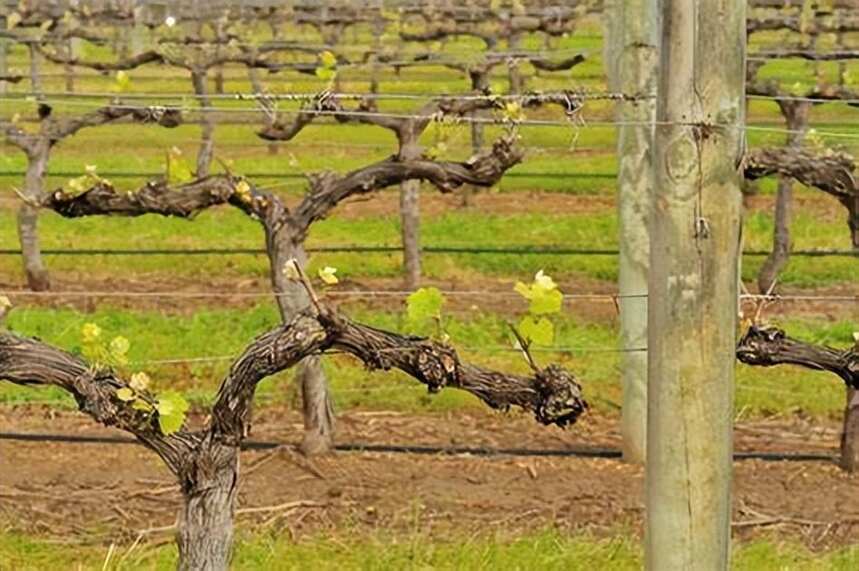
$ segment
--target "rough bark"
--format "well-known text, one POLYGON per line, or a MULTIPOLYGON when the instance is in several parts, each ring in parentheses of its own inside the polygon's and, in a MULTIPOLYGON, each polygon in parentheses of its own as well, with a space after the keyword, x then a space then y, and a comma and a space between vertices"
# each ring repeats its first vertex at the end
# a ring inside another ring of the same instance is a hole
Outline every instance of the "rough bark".
MULTIPOLYGON (((525 87, 525 81, 517 61, 513 60, 508 65, 508 78, 509 92, 512 94, 519 94, 523 92, 525 87)), ((522 36, 521 32, 515 32, 510 34, 508 41, 508 47, 509 51, 514 52, 520 47, 522 36)))
POLYGON ((788 176, 807 186, 818 189, 834 197, 847 209, 848 215, 847 223, 850 230, 853 247, 859 250, 859 186, 856 182, 854 173, 855 165, 853 158, 846 153, 830 151, 819 153, 806 149, 767 149, 755 150, 746 156, 744 173, 746 178, 752 180, 774 174, 788 176))
POLYGON ((844 414, 840 444, 840 466, 846 471, 850 473, 855 473, 859 467, 859 391, 851 387, 846 390, 846 404, 844 414))
MULTIPOLYGON (((19 207, 17 218, 17 227, 25 275, 29 288, 35 291, 44 291, 50 288, 49 276, 41 257, 38 228, 38 210, 26 202, 19 207)), ((25 138, 22 147, 27 156, 27 166, 24 184, 24 195, 30 200, 37 200, 41 194, 44 174, 47 167, 50 146, 46 142, 25 138)), ((39 55, 34 44, 28 44, 30 69, 29 73, 31 90, 38 99, 42 98, 42 91, 39 55)))
POLYGON ((662 4, 662 25, 655 139, 655 179, 650 232, 650 270, 648 282, 648 404, 646 485, 646 568, 651 570, 684 569, 728 569, 730 548, 734 358, 739 272, 741 200, 739 167, 743 158, 744 133, 733 126, 744 124, 745 0, 713 1, 665 0, 662 4))
POLYGON ((37 98, 41 98, 42 90, 40 67, 40 58, 35 43, 28 43, 29 57, 29 71, 30 87, 31 91, 37 98))
POLYGON ((859 388, 859 346, 844 350, 840 350, 825 346, 810 344, 787 336, 784 330, 774 327, 751 326, 739 341, 736 351, 738 360, 749 365, 768 367, 783 364, 791 364, 814 370, 827 371, 836 375, 844 381, 847 387, 847 403, 845 409, 841 443, 841 465, 846 471, 853 472, 859 467, 859 399, 856 395, 859 388))
POLYGON ((214 151, 214 136, 215 122, 212 112, 212 102, 208 95, 206 69, 192 69, 191 74, 194 91, 197 96, 199 106, 201 110, 201 139, 196 162, 196 176, 205 178, 209 173, 214 151))
MULTIPOLYGON (((647 297, 635 297, 647 292, 649 265, 649 242, 648 229, 653 188, 653 122, 655 118, 655 99, 645 99, 638 101, 619 101, 614 116, 622 125, 618 127, 618 210, 620 251, 618 281, 620 313, 621 369, 623 392, 621 427, 624 461, 644 464, 646 455, 647 400, 647 352, 639 350, 647 346, 647 297)), ((614 0, 606 5, 608 20, 606 51, 611 91, 627 94, 655 93, 657 78, 659 14, 656 0, 614 0)))
POLYGON ((177 520, 176 541, 179 553, 178 571, 220 571, 229 569, 233 543, 233 525, 238 488, 239 452, 236 447, 222 445, 207 439, 194 454, 194 460, 188 467, 187 474, 180 474, 180 483, 183 499, 177 520))
POLYGON ((780 176, 778 182, 775 206, 774 219, 773 248, 763 264, 758 275, 758 287, 760 292, 768 292, 775 283, 781 272, 788 262, 792 245, 790 233, 791 207, 793 199, 793 180, 788 177, 780 176))
MULTIPOLYGON (((73 66, 69 65, 65 65, 63 70, 65 77, 65 90, 70 93, 74 92, 75 86, 75 71, 73 66)), ((73 39, 69 38, 64 42, 63 49, 70 59, 74 53, 73 39)))
MULTIPOLYGON (((761 268, 758 277, 758 287, 761 292, 769 291, 788 261, 791 248, 790 227, 793 186, 793 180, 790 176, 779 175, 774 218, 775 226, 773 240, 773 249, 761 268)), ((808 119, 811 103, 802 101, 781 100, 779 105, 789 131, 786 143, 787 148, 799 148, 801 144, 808 126, 808 119)))
MULTIPOLYGON (((25 274, 29 288, 34 291, 44 291, 50 289, 50 280, 48 272, 42 260, 38 229, 39 210, 29 202, 23 202, 19 208, 17 218, 17 226, 25 274)), ((47 168, 49 153, 49 146, 41 141, 31 145, 27 152, 27 166, 23 193, 28 200, 37 201, 42 195, 43 191, 44 175, 47 168)))

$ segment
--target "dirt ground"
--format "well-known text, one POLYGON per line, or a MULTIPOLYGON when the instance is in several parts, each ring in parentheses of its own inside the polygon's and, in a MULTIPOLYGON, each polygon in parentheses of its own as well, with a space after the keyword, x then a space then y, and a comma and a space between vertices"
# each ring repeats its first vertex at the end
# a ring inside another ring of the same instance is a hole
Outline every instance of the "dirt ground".
MULTIPOLYGON (((369 533, 381 529, 395 532, 428 531, 442 535, 499 531, 514 534, 551 525, 607 535, 626 528, 641 533, 643 511, 643 470, 614 459, 548 456, 343 452, 308 460, 287 447, 244 453, 238 518, 242 526, 268 529, 298 537, 345 529, 369 533)), ((73 444, 0 440, 0 526, 71 541, 92 542, 169 540, 179 497, 170 475, 153 453, 132 444, 73 444)), ((740 539, 773 532, 801 541, 813 550, 859 541, 859 479, 844 474, 831 460, 777 461, 755 459, 735 461, 734 502, 734 534, 740 539)), ((352 412, 341 416, 337 441, 343 444, 413 444, 569 451, 619 446, 616 419, 590 415, 568 431, 541 427, 524 415, 483 413, 415 417, 387 412, 352 412)), ((740 424, 736 430, 736 451, 801 452, 834 457, 839 427, 795 418, 740 424)), ((99 428, 81 414, 36 407, 22 407, 0 411, 0 432, 65 432, 78 435, 122 435, 117 431, 99 428)), ((290 443, 300 438, 301 422, 295 413, 266 408, 258 415, 252 439, 290 443)))

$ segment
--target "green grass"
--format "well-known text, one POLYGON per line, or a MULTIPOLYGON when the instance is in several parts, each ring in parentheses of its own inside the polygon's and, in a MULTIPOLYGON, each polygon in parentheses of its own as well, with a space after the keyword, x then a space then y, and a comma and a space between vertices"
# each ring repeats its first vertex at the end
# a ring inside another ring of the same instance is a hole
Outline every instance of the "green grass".
MULTIPOLYGON (((236 209, 221 207, 203 213, 192 221, 148 216, 130 219, 101 217, 68 220, 49 212, 42 217, 40 226, 43 248, 171 249, 192 248, 261 248, 264 242, 261 227, 236 209)), ((422 223, 422 243, 427 246, 501 247, 506 246, 559 246, 586 249, 617 249, 617 218, 612 210, 590 214, 521 213, 512 215, 486 214, 476 210, 459 210, 426 217, 422 223)), ((264 280, 268 271, 265 256, 211 256, 183 258, 162 256, 124 257, 88 257, 48 256, 48 267, 71 280, 86 276, 104 278, 169 279, 173 277, 197 280, 257 277, 264 280)), ((466 280, 480 276, 522 278, 541 268, 558 278, 588 278, 615 282, 617 275, 617 259, 612 255, 426 254, 424 272, 428 278, 466 280)), ((397 216, 379 216, 345 219, 334 216, 313 225, 307 245, 399 245, 400 224, 397 216)), ((780 281, 781 285, 808 288, 855 283, 856 259, 850 257, 792 258, 780 281)), ((848 230, 841 219, 823 220, 811 212, 797 211, 792 226, 794 249, 850 249, 848 230)), ((396 278, 402 275, 400 254, 328 253, 312 257, 313 262, 340 267, 341 274, 352 278, 383 277, 396 278)), ((768 251, 774 226, 770 214, 755 211, 746 216, 744 230, 745 249, 768 251)), ((13 210, 0 208, 0 243, 14 245, 17 241, 13 210)), ((16 256, 1 256, 0 273, 21 276, 20 259, 16 256)), ((744 279, 753 281, 763 257, 745 257, 744 279)), ((385 192, 372 200, 397 200, 393 192, 385 192)))
MULTIPOLYGON (((101 306, 95 311, 84 313, 68 309, 18 308, 9 317, 9 326, 18 333, 35 336, 72 351, 79 351, 80 329, 87 321, 99 324, 107 337, 122 335, 132 340, 129 371, 144 369, 151 374, 159 388, 176 387, 201 406, 210 405, 230 361, 183 364, 152 364, 153 360, 237 355, 255 336, 277 325, 278 315, 271 304, 263 303, 248 309, 201 309, 190 315, 170 315, 153 311, 130 311, 101 306)), ((475 398, 461 391, 449 390, 429 396, 422 386, 398 372, 369 372, 350 356, 336 355, 325 359, 336 404, 341 410, 355 407, 429 413, 451 410, 480 409, 483 405, 475 398)), ((795 411, 817 416, 838 417, 843 407, 843 389, 840 380, 831 375, 793 367, 759 368, 738 365, 736 411, 745 417, 795 411)), ((534 353, 540 363, 558 362, 576 373, 596 411, 613 414, 620 399, 619 354, 605 351, 591 352, 585 348, 609 349, 617 345, 616 324, 589 321, 578 316, 575 304, 567 306, 557 321, 556 347, 574 348, 560 353, 549 348, 534 353)), ((444 327, 467 360, 502 370, 527 373, 527 365, 518 353, 509 350, 510 340, 506 323, 511 317, 469 309, 448 318, 444 327)), ((791 319, 780 323, 793 335, 809 341, 845 347, 850 345, 855 325, 847 321, 833 322, 816 319, 791 319)), ((73 408, 73 400, 57 388, 29 388, 0 384, 0 402, 10 404, 33 402, 73 408)), ((287 389, 290 378, 288 371, 260 384, 257 400, 260 406, 289 403, 287 389)), ((348 312, 356 319, 374 326, 395 330, 402 330, 402 313, 370 311, 354 305, 348 312)))
MULTIPOLYGON (((322 536, 291 542, 281 536, 240 534, 232 566, 238 570, 297 571, 302 569, 379 571, 391 569, 406 570, 532 570, 639 570, 643 564, 641 548, 631 536, 624 534, 602 539, 586 533, 564 534, 555 530, 547 530, 512 539, 484 534, 465 540, 438 539, 419 532, 398 536, 378 532, 370 536, 322 536)), ((7 533, 0 536, 0 571, 32 571, 46 569, 167 571, 174 568, 177 556, 175 546, 141 547, 129 552, 122 546, 115 549, 106 566, 108 548, 93 546, 62 546, 19 534, 7 533)), ((764 539, 736 545, 731 568, 736 571, 843 571, 854 570, 859 562, 859 547, 847 547, 815 554, 794 543, 764 539)))

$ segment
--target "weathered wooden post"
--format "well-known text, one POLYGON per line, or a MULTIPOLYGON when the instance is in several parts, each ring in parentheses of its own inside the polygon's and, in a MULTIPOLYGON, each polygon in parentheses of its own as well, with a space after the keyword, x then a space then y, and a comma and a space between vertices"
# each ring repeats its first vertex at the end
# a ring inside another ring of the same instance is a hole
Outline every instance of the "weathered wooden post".
MULTIPOLYGON (((634 101, 619 101, 614 115, 620 124, 617 131, 618 177, 617 201, 620 245, 618 285, 620 297, 621 374, 623 388, 622 429, 624 461, 644 463, 646 447, 647 381, 647 353, 639 350, 647 345, 647 297, 632 297, 646 292, 649 263, 649 246, 648 225, 653 184, 653 122, 655 118, 655 99, 644 97, 634 101)), ((640 96, 656 95, 659 25, 658 0, 612 0, 606 4, 606 58, 611 92, 640 96)))
POLYGON ((732 428, 741 209, 740 189, 744 134, 745 0, 663 0, 655 152, 655 182, 651 224, 648 324, 648 423, 646 483, 646 563, 649 570, 727 570, 730 547, 732 428))

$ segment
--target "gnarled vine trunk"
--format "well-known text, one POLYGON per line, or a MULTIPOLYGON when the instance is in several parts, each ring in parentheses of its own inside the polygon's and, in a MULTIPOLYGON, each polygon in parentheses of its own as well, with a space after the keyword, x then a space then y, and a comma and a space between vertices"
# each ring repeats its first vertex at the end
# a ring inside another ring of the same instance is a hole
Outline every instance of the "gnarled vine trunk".
POLYGON ((847 395, 840 446, 841 452, 840 464, 847 472, 855 472, 859 466, 859 396, 856 391, 859 386, 859 345, 845 350, 840 350, 825 346, 807 343, 790 337, 781 329, 774 327, 753 326, 744 333, 737 347, 737 357, 741 362, 751 365, 767 367, 782 364, 793 364, 813 370, 827 371, 840 377, 846 383, 847 395))
POLYGON ((176 537, 179 553, 178 571, 225 571, 229 568, 233 543, 233 523, 238 485, 239 461, 238 448, 224 446, 207 441, 202 444, 202 450, 194 453, 193 463, 188 468, 188 474, 180 474, 183 502, 179 513, 176 537))
POLYGON ((846 393, 846 403, 843 421, 840 445, 840 451, 841 455, 840 462, 841 467, 846 471, 852 473, 856 472, 859 467, 859 391, 848 386, 846 393))
MULTIPOLYGON (((790 224, 791 218, 791 208, 793 200, 793 178, 783 174, 778 177, 778 185, 774 215, 774 230, 772 251, 765 261, 759 272, 758 279, 758 285, 761 292, 769 291, 788 262, 791 248, 790 224)), ((788 130, 786 145, 789 149, 800 147, 808 126, 808 120, 811 103, 804 101, 780 101, 779 105, 786 122, 788 130)))
MULTIPOLYGON (((307 256, 303 243, 303 234, 279 208, 274 208, 271 214, 263 223, 266 234, 266 246, 270 264, 270 276, 282 321, 287 323, 311 304, 306 291, 297 281, 287 279, 283 272, 286 262, 294 258, 303 269, 307 264, 307 256)), ((312 355, 303 359, 296 369, 296 380, 301 390, 305 431, 300 448, 305 455, 325 454, 332 449, 335 424, 333 407, 326 377, 319 356, 312 355)))
POLYGON ((211 113, 212 104, 208 94, 206 69, 196 69, 191 71, 193 87, 194 91, 198 98, 198 104, 201 110, 201 138, 200 147, 198 151, 196 165, 196 176, 203 177, 208 175, 214 152, 214 135, 215 123, 211 113))

